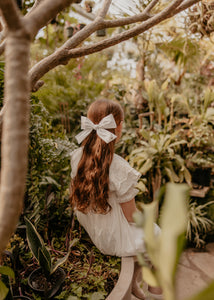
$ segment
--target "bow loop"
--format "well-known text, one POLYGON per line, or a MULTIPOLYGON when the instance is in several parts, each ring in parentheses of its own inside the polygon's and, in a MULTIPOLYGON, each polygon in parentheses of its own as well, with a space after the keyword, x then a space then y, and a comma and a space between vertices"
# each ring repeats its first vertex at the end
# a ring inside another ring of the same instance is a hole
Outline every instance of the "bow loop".
POLYGON ((96 130, 97 135, 104 141, 107 143, 111 142, 112 141, 118 137, 106 129, 113 129, 117 127, 116 123, 112 114, 109 114, 100 121, 99 124, 95 124, 89 119, 87 117, 81 116, 81 129, 84 130, 80 132, 76 137, 78 143, 80 144, 92 131, 92 130, 96 130))

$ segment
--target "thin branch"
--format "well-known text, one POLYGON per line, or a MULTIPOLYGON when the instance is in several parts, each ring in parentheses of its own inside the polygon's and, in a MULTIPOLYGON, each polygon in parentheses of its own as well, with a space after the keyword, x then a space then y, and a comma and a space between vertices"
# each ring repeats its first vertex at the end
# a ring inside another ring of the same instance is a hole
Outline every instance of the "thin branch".
POLYGON ((45 0, 36 0, 31 8, 27 13, 25 16, 29 16, 35 9, 36 8, 40 5, 40 3, 44 1, 45 0))
POLYGON ((48 1, 42 1, 29 15, 28 14, 24 20, 25 24, 29 31, 31 35, 31 39, 33 40, 39 29, 46 25, 50 20, 56 16, 58 12, 62 11, 65 7, 69 6, 70 4, 74 2, 74 0, 54 0, 56 1, 50 0, 46 0, 48 1))
POLYGON ((110 28, 127 25, 132 24, 137 22, 141 22, 146 20, 150 18, 152 16, 149 14, 152 9, 159 1, 160 0, 153 0, 144 10, 143 12, 136 15, 118 19, 116 20, 105 20, 102 25, 101 29, 104 28, 110 28))
POLYGON ((149 12, 150 12, 159 1, 160 0, 154 0, 152 1, 151 1, 145 9, 144 11, 148 13, 149 12))
POLYGON ((105 0, 103 6, 100 10, 98 14, 98 15, 100 18, 104 18, 106 15, 108 11, 111 4, 112 0, 105 0))
MULTIPOLYGON (((79 57, 97 52, 117 44, 121 42, 131 38, 141 33, 142 33, 164 20, 171 17, 176 14, 176 9, 180 4, 183 0, 176 0, 170 5, 162 11, 149 19, 142 24, 135 27, 108 39, 99 42, 85 47, 77 48, 70 50, 72 46, 77 45, 78 39, 75 40, 75 37, 69 41, 54 53, 48 57, 42 60, 37 64, 30 70, 31 85, 33 90, 36 83, 42 76, 52 69, 58 65, 63 64, 67 64, 70 59, 79 57)), ((87 27, 91 25, 91 30, 95 29, 97 25, 91 24, 82 29, 76 38, 80 38, 80 36, 86 34, 87 27)), ((198 2, 198 0, 195 0, 194 3, 198 2)), ((190 6, 193 4, 191 0, 190 6)), ((188 7, 186 2, 185 5, 188 7)), ((190 0, 187 1, 190 2, 190 0)))
MULTIPOLYGON (((183 2, 181 0, 177 0, 169 6, 164 10, 146 21, 144 23, 117 35, 113 37, 91 45, 84 47, 80 48, 72 49, 68 52, 69 59, 83 56, 83 55, 95 53, 124 41, 127 40, 144 32, 160 22, 169 18, 175 15, 184 9, 181 9, 181 5, 179 6, 178 6, 180 2, 183 2)), ((187 0, 182 6, 183 8, 187 8, 196 3, 200 1, 201 0, 187 0)))
POLYGON ((160 0, 152 0, 149 5, 145 8, 143 12, 138 14, 134 16, 122 18, 115 20, 105 20, 103 23, 102 28, 109 28, 121 26, 132 24, 137 22, 141 22, 146 20, 150 18, 151 17, 150 12, 159 1, 160 0))
POLYGON ((74 10, 76 12, 80 15, 87 19, 91 20, 92 21, 94 20, 96 16, 92 12, 90 13, 86 12, 82 7, 77 4, 72 4, 72 7, 74 10))
MULTIPOLYGON (((5 41, 5 38, 4 40, 6 31, 5 28, 2 34, 2 41, 0 45, 0 55, 4 52, 5 48, 6 39, 5 41)), ((24 17, 25 19, 27 15, 28 16, 29 16, 39 4, 43 1, 45 0, 36 0, 34 4, 30 10, 24 17)), ((15 2, 14 3, 15 5, 15 2)))
POLYGON ((41 61, 31 69, 29 74, 31 78, 32 88, 33 91, 37 91, 40 86, 41 85, 36 84, 38 76, 38 74, 40 79, 45 73, 49 65, 53 66, 51 68, 51 69, 59 64, 57 60, 55 60, 56 55, 61 55, 61 53, 67 53, 68 49, 76 47, 98 29, 100 28, 100 24, 102 24, 103 20, 103 18, 108 11, 109 7, 111 3, 111 0, 105 0, 104 4, 102 8, 93 22, 85 27, 80 31, 78 32, 70 39, 65 43, 54 53, 41 61), (36 71, 39 70, 39 73, 36 71), (42 70, 44 70, 44 74, 43 72, 42 70))
POLYGON ((185 2, 183 3, 178 7, 176 8, 175 12, 176 14, 184 10, 197 3, 201 1, 202 0, 185 0, 187 1, 183 1, 185 2))

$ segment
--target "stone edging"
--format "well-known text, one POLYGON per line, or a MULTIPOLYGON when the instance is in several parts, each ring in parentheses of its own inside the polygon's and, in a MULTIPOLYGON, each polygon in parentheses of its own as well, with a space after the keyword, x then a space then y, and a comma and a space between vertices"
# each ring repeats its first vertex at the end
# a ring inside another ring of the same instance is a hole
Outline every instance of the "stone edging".
POLYGON ((131 300, 132 280, 134 272, 134 257, 122 257, 121 260, 121 270, 118 281, 117 282, 114 288, 107 298, 105 299, 108 300, 131 300))

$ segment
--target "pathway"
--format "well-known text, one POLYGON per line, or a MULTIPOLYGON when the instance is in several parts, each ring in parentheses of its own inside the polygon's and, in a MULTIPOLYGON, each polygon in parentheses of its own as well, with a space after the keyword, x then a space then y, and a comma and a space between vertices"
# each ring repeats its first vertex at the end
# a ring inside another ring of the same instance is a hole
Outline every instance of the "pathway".
MULTIPOLYGON (((205 251, 201 252, 197 251, 194 249, 188 249, 183 252, 178 266, 176 277, 176 294, 177 300, 184 300, 189 297, 194 295, 207 286, 208 283, 214 280, 214 243, 209 243, 206 247, 205 251)), ((138 300, 138 298, 132 296, 132 300, 138 300)), ((150 300, 149 298, 146 300, 150 300)))

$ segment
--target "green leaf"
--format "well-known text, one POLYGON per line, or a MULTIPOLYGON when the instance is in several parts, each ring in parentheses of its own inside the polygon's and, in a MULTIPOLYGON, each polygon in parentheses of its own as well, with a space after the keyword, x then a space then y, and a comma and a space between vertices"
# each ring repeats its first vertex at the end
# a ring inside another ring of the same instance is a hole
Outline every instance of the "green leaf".
POLYGON ((95 292, 90 296, 90 300, 101 300, 106 298, 103 292, 95 292))
POLYGON ((80 240, 77 238, 75 238, 71 243, 69 247, 69 249, 66 255, 60 259, 59 258, 54 266, 52 266, 51 273, 54 273, 59 266, 66 262, 66 261, 69 257, 71 250, 71 248, 80 240))
POLYGON ((144 175, 152 168, 153 164, 153 163, 151 159, 148 159, 139 170, 139 172, 140 172, 144 175))
POLYGON ((38 260, 38 253, 40 248, 42 249, 44 246, 43 239, 42 241, 41 237, 37 231, 34 225, 25 217, 26 229, 27 238, 28 244, 30 248, 30 249, 37 260, 38 260))
POLYGON ((142 270, 143 278, 147 284, 154 287, 158 287, 159 285, 159 284, 155 275, 155 274, 151 269, 151 268, 144 266, 143 265, 142 270))
POLYGON ((50 254, 48 250, 46 248, 44 242, 42 238, 37 231, 34 225, 25 217, 26 228, 27 238, 28 243, 31 250, 36 259, 39 261, 38 254, 39 256, 39 249, 41 249, 48 260, 50 261, 50 254))
POLYGON ((192 177, 190 173, 186 167, 184 167, 184 177, 189 186, 193 185, 192 184, 192 177))
POLYGON ((171 299, 174 292, 174 272, 178 259, 178 253, 182 252, 177 250, 181 248, 181 241, 180 236, 186 231, 187 225, 187 214, 188 214, 186 197, 187 197, 188 186, 184 184, 180 184, 168 183, 166 187, 166 193, 164 203, 162 209, 160 221, 161 232, 161 236, 159 254, 159 264, 160 276, 163 288, 165 293, 165 297, 171 299))
POLYGON ((204 97, 204 110, 206 111, 209 106, 214 100, 214 94, 210 88, 208 88, 205 90, 204 97))
POLYGON ((10 277, 13 279, 15 279, 15 275, 13 270, 9 267, 5 266, 0 266, 0 274, 9 276, 10 277))
MULTIPOLYGON (((173 166, 171 162, 169 162, 169 168, 170 171, 169 172, 171 172, 166 174, 171 178, 173 179, 170 181, 176 182, 180 182, 180 178, 178 176, 175 172, 173 168, 173 166)), ((168 169, 167 167, 164 169, 168 169)), ((168 170, 166 171, 168 172, 168 170)))
POLYGON ((161 90, 167 90, 169 83, 170 79, 168 77, 164 82, 161 87, 161 90))
POLYGON ((44 249, 39 248, 38 257, 39 264, 42 268, 46 276, 49 276, 51 272, 51 258, 49 253, 49 256, 46 256, 43 250, 44 249))
POLYGON ((9 290, 1 280, 0 282, 0 300, 4 300, 7 295, 9 290))
POLYGON ((157 238, 155 235, 154 225, 156 218, 157 211, 158 205, 158 201, 153 201, 152 203, 144 205, 142 205, 144 213, 143 214, 143 229, 145 234, 144 237, 145 242, 148 253, 152 263, 155 267, 158 264, 156 252, 159 247, 157 238))

